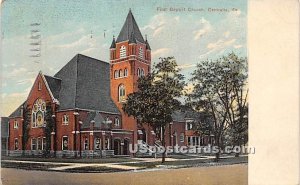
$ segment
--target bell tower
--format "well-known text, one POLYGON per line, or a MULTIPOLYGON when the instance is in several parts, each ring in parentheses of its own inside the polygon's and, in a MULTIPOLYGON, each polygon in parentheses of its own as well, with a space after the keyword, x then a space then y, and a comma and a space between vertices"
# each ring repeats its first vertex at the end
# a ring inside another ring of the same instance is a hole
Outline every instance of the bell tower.
POLYGON ((122 104, 126 99, 127 95, 137 90, 137 81, 139 77, 146 75, 150 72, 151 64, 151 49, 146 37, 145 40, 141 33, 133 15, 130 9, 124 24, 117 38, 117 40, 114 36, 110 49, 110 80, 111 96, 113 100, 119 109, 122 114, 122 128, 125 129, 134 131, 134 143, 136 143, 137 137, 137 122, 132 117, 128 117, 122 110, 122 104))

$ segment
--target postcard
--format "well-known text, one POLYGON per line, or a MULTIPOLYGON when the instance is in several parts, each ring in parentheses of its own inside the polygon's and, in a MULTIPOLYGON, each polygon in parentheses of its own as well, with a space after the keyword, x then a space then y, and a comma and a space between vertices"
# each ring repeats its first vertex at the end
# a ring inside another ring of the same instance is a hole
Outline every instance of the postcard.
MULTIPOLYGON (((5 0, 1 5, 1 146, 1 180, 3 185, 44 184, 126 184, 130 185, 149 184, 226 184, 237 185, 248 184, 248 158, 254 157, 260 148, 255 142, 249 142, 249 124, 256 125, 249 121, 249 111, 253 109, 249 99, 252 85, 249 79, 248 16, 248 0, 227 1, 223 0, 175 1, 158 0, 152 1, 131 0, 99 1, 74 1, 66 0, 43 1, 31 0, 27 1, 5 0)), ((252 181, 253 185, 259 181, 252 181)))

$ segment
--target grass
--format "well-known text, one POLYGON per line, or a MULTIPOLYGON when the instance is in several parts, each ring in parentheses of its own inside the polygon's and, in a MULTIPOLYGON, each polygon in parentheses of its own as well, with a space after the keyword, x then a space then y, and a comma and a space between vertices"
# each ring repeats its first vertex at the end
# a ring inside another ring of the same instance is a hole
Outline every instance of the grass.
POLYGON ((20 163, 12 162, 14 163, 10 162, 1 162, 1 167, 4 168, 13 168, 29 170, 48 170, 50 168, 65 166, 66 165, 49 164, 33 163, 20 163))
POLYGON ((157 167, 157 165, 171 166, 184 167, 192 167, 203 166, 220 165, 231 164, 246 163, 248 162, 248 158, 246 157, 240 157, 236 158, 220 158, 219 162, 214 162, 214 159, 204 159, 188 160, 168 161, 164 162, 166 163, 156 162, 150 162, 130 163, 124 163, 121 165, 133 166, 145 168, 153 168, 157 167))
POLYGON ((139 161, 128 157, 108 158, 76 158, 78 159, 72 158, 46 158, 28 157, 10 157, 6 156, 1 158, 3 159, 1 160, 11 160, 30 161, 47 162, 70 163, 115 163, 124 162, 128 162, 139 161))
POLYGON ((63 170, 65 171, 64 172, 82 173, 107 173, 116 172, 131 171, 129 170, 120 169, 116 168, 112 168, 103 166, 99 167, 101 166, 90 166, 86 167, 80 167, 63 170))

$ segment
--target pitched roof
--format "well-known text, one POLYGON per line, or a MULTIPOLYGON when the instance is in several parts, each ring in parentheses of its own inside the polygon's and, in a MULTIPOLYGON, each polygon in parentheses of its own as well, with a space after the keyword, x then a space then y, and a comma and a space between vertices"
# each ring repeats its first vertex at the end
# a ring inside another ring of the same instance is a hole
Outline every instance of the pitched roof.
MULTIPOLYGON (((110 68, 109 63, 92 58, 81 54, 78 54, 70 60, 59 72, 54 75, 55 78, 61 79, 60 86, 60 90, 58 94, 60 107, 59 105, 59 110, 72 109, 76 109, 74 108, 100 111, 121 114, 112 100, 110 94, 110 68)), ((58 84, 58 81, 51 79, 55 82, 50 84, 58 84)), ((56 87, 50 87, 50 89, 56 89, 56 87)))
POLYGON ((127 16, 124 24, 118 36, 116 41, 117 43, 120 42, 128 40, 130 40, 131 34, 133 33, 135 37, 136 40, 142 43, 145 43, 144 39, 141 33, 133 15, 130 9, 129 12, 127 16))
POLYGON ((82 128, 89 128, 90 126, 91 121, 95 121, 94 127, 100 127, 104 120, 105 120, 102 115, 98 112, 92 111, 94 112, 89 112, 86 118, 83 122, 82 128))
POLYGON ((148 40, 144 41, 146 42, 146 49, 151 50, 151 48, 148 42, 148 40))
POLYGON ((136 40, 135 35, 134 37, 134 32, 131 32, 131 35, 129 40, 129 44, 132 43, 137 43, 136 40))
POLYGON ((1 137, 8 137, 9 135, 9 130, 8 132, 9 124, 9 118, 7 117, 1 117, 1 137))
POLYGON ((111 43, 110 49, 116 48, 116 44, 114 36, 113 38, 112 45, 111 43))
POLYGON ((185 122, 185 112, 179 111, 175 111, 172 113, 172 117, 173 121, 181 122, 185 122))
POLYGON ((61 84, 62 79, 61 81, 61 79, 46 75, 44 75, 44 76, 51 91, 54 97, 54 98, 59 99, 59 95, 61 84))
POLYGON ((26 101, 22 103, 13 113, 9 115, 9 118, 21 117, 22 115, 21 114, 21 110, 22 106, 26 106, 26 101))

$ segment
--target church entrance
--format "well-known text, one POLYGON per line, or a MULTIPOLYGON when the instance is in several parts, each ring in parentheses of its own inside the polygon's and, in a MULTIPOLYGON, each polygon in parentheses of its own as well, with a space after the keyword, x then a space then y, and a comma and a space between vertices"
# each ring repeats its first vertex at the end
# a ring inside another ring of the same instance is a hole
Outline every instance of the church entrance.
POLYGON ((123 152, 124 155, 129 155, 129 139, 124 139, 123 152))
POLYGON ((121 140, 119 139, 114 139, 114 145, 113 143, 114 149, 114 155, 121 155, 121 140))

